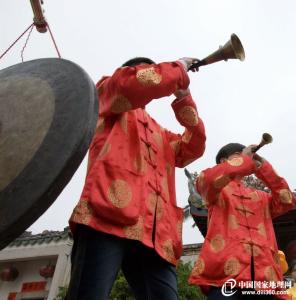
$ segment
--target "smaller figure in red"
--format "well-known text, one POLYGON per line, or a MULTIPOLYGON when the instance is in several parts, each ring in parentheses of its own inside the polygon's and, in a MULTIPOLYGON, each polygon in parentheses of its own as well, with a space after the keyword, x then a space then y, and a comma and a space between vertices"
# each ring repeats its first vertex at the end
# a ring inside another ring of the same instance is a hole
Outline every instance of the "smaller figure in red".
POLYGON ((196 184, 197 188, 208 208, 208 231, 200 254, 189 279, 189 283, 199 285, 211 300, 228 299, 234 300, 239 299, 256 299, 259 294, 259 299, 286 299, 288 295, 280 295, 279 286, 283 279, 277 244, 273 227, 272 219, 292 209, 295 204, 295 199, 285 180, 277 174, 270 163, 254 152, 254 145, 246 147, 236 143, 232 143, 221 148, 217 155, 216 160, 217 165, 201 172, 196 184), (271 192, 266 192, 245 186, 243 177, 252 174, 263 181, 271 192), (244 290, 253 291, 252 295, 243 295, 244 290), (231 288, 236 287, 232 291, 228 290, 228 283, 231 288))

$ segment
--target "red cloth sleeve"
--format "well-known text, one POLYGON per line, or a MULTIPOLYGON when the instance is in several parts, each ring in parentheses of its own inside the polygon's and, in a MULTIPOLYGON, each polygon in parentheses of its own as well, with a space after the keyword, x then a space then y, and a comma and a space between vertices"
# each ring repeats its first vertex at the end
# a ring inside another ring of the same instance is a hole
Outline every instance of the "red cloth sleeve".
POLYGON ((164 63, 148 65, 147 64, 139 65, 132 67, 126 67, 118 68, 112 76, 102 78, 97 84, 97 88, 99 99, 99 106, 100 116, 107 116, 116 114, 143 107, 152 100, 171 95, 173 93, 178 89, 186 89, 190 83, 188 75, 183 66, 180 62, 164 62, 164 63))
POLYGON ((255 163, 252 158, 246 155, 242 154, 234 157, 233 158, 201 172, 196 183, 197 190, 201 195, 205 202, 209 204, 214 203, 218 198, 220 191, 232 180, 237 176, 246 176, 254 173, 256 167, 255 163))
POLYGON ((269 162, 265 160, 255 173, 256 176, 264 182, 267 187, 271 190, 271 194, 269 196, 269 204, 271 216, 273 218, 285 213, 290 210, 295 206, 295 198, 288 185, 285 179, 281 177, 275 172, 273 168, 269 162))
POLYGON ((173 133, 169 131, 165 131, 169 141, 175 152, 175 165, 178 167, 184 167, 201 156, 205 150, 205 144, 206 138, 204 125, 202 119, 198 115, 196 105, 190 94, 184 98, 175 100, 172 104, 172 107, 175 113, 176 118, 181 125, 185 127, 185 131, 182 135, 173 133))

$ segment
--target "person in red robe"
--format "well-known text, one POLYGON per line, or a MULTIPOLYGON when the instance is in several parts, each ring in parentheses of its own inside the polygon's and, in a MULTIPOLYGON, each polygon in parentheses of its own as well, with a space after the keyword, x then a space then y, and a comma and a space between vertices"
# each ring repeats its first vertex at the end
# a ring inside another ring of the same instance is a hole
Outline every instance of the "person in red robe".
POLYGON ((240 144, 232 143, 223 147, 218 153, 216 159, 217 165, 201 172, 197 182, 196 187, 207 205, 208 211, 208 230, 200 254, 189 278, 189 282, 200 286, 208 295, 208 299, 256 299, 256 295, 242 296, 242 290, 250 288, 252 292, 263 289, 260 299, 285 299, 286 295, 262 295, 266 292, 273 293, 281 288, 283 279, 277 244, 273 227, 272 219, 292 209, 295 205, 295 199, 285 180, 277 174, 269 162, 253 152, 254 145, 247 147, 240 144), (245 186, 243 176, 254 174, 269 188, 270 193, 245 186), (239 290, 232 290, 235 286, 239 290))
POLYGON ((81 197, 70 219, 70 227, 74 234, 74 243, 72 257, 72 270, 67 300, 100 300, 107 299, 119 269, 121 268, 137 299, 178 300, 175 266, 182 253, 182 236, 183 209, 177 206, 175 191, 175 167, 183 168, 201 156, 205 149, 205 133, 204 126, 188 88, 189 84, 188 69, 196 59, 185 58, 172 62, 155 63, 149 59, 139 57, 127 62, 109 77, 103 77, 97 84, 99 103, 99 117, 95 134, 89 149, 89 158, 87 175, 81 197), (171 104, 176 118, 185 129, 184 134, 175 134, 163 128, 146 112, 145 107, 149 102, 173 94, 177 97, 171 104))

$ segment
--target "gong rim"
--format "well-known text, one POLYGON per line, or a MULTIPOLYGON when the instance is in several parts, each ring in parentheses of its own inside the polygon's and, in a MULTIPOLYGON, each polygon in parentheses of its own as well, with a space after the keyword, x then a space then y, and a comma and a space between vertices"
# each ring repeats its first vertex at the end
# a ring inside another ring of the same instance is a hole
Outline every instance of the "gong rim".
POLYGON ((98 105, 96 90, 93 82, 85 71, 75 63, 63 59, 50 58, 30 61, 22 64, 13 66, 0 71, 0 81, 17 72, 17 76, 35 76, 47 82, 52 87, 55 98, 55 113, 49 128, 40 146, 29 163, 24 168, 0 193, 0 249, 5 247, 38 219, 49 207, 53 203, 72 177, 83 159, 87 151, 92 138, 97 119, 98 105))

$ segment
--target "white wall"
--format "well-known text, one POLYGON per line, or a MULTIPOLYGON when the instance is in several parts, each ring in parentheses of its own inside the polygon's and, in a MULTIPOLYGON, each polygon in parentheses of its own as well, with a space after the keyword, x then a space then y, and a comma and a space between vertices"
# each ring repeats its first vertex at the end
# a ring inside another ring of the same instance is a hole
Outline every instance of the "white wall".
MULTIPOLYGON (((34 282, 47 281, 45 290, 49 291, 51 284, 51 279, 46 279, 39 275, 39 269, 50 262, 55 265, 57 260, 57 256, 56 258, 46 258, 39 260, 31 260, 13 263, 12 265, 18 269, 19 273, 18 277, 14 281, 10 282, 0 280, 0 300, 6 300, 10 292, 20 292, 22 288, 22 284, 28 282, 34 282)), ((11 266, 11 263, 0 263, 0 268, 1 272, 6 266, 11 266)))
POLYGON ((72 240, 65 240, 57 243, 43 244, 36 244, 33 246, 9 247, 0 251, 0 271, 2 271, 4 267, 12 265, 16 267, 19 271, 19 276, 14 282, 5 282, 0 279, 0 300, 6 300, 10 292, 20 292, 24 282, 30 282, 47 281, 46 289, 48 292, 48 296, 47 300, 53 300, 57 294, 59 286, 63 286, 68 283, 70 270, 70 254, 72 246, 72 240), (56 266, 53 278, 47 280, 39 275, 39 269, 43 266, 47 265, 50 262, 56 266))

